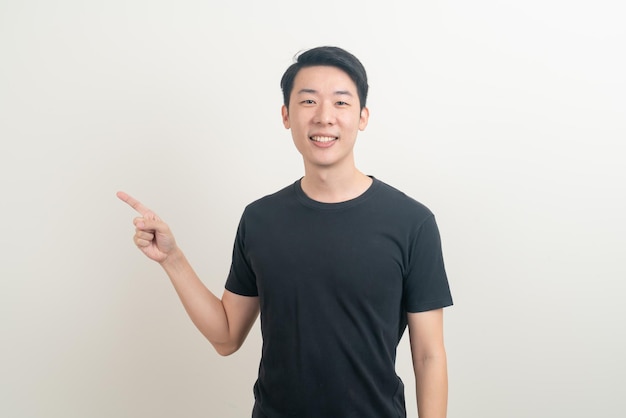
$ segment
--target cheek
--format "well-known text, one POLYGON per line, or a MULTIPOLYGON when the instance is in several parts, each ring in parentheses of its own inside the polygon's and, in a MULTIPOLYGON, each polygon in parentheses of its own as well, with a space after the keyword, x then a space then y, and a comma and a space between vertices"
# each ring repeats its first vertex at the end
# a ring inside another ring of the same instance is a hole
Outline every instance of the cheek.
POLYGON ((292 131, 303 132, 307 130, 309 125, 305 116, 305 115, 293 115, 290 119, 290 123, 292 131))
POLYGON ((341 118, 341 122, 344 127, 348 127, 352 129, 355 129, 360 128, 361 124, 361 118, 357 116, 359 115, 349 114, 351 115, 344 115, 346 116, 341 118))

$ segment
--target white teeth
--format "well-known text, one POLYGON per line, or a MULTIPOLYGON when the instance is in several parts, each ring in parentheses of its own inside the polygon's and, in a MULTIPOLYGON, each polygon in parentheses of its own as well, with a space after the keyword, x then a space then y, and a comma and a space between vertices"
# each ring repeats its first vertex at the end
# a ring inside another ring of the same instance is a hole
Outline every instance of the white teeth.
POLYGON ((315 136, 314 136, 310 138, 313 139, 311 140, 318 142, 328 142, 332 141, 336 139, 336 137, 315 136))

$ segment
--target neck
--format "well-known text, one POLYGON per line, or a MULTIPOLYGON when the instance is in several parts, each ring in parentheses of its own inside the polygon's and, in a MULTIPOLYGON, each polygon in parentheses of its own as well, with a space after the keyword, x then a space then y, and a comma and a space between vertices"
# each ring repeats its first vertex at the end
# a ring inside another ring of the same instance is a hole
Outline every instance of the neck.
POLYGON ((354 167, 350 170, 341 171, 328 169, 329 170, 305 170, 305 175, 302 179, 301 184, 304 193, 313 200, 324 203, 338 203, 353 199, 361 195, 369 188, 372 183, 372 179, 354 167))

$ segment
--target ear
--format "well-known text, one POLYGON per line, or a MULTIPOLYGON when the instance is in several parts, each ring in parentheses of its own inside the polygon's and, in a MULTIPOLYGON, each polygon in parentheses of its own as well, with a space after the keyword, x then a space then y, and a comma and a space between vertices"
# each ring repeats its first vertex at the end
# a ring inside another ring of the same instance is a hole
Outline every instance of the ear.
POLYGON ((283 124, 286 129, 289 129, 290 127, 289 116, 288 109, 284 104, 281 109, 282 118, 283 124))
POLYGON ((364 107, 361 111, 360 115, 359 130, 361 131, 365 130, 366 127, 368 123, 369 115, 369 111, 367 107, 364 107))

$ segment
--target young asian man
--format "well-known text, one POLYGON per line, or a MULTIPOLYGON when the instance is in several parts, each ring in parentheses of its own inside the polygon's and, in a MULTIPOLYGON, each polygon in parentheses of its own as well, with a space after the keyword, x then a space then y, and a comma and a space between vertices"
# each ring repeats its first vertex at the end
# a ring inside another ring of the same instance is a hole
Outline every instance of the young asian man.
POLYGON ((242 345, 260 312, 263 343, 258 379, 254 387, 253 418, 311 417, 320 418, 405 417, 404 386, 395 371, 396 348, 405 329, 409 329, 417 392, 418 413, 421 418, 445 418, 447 403, 447 365, 443 337, 443 308, 453 303, 444 266, 439 234, 433 214, 425 206, 373 176, 366 175, 355 166, 354 149, 358 133, 366 128, 370 112, 366 106, 368 86, 365 69, 357 58, 339 47, 318 47, 300 54, 280 80, 283 93, 282 122, 291 132, 293 141, 303 160, 305 176, 279 191, 245 207, 236 235, 230 272, 221 299, 209 291, 202 283, 176 243, 170 229, 156 214, 123 191, 117 195, 141 214, 134 221, 136 246, 165 269, 193 323, 222 356, 233 353, 242 345))

